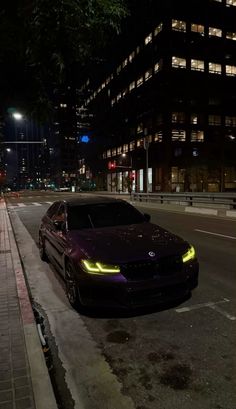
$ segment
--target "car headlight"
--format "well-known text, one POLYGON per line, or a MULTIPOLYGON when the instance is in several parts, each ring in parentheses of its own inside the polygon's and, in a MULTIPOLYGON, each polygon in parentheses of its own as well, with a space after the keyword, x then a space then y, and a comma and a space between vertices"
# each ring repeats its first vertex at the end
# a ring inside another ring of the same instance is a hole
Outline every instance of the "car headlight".
POLYGON ((194 247, 191 245, 187 252, 183 255, 182 254, 182 259, 183 263, 187 262, 195 258, 196 257, 196 253, 194 247))
POLYGON ((112 265, 100 262, 97 262, 89 260, 81 260, 82 265, 86 272, 90 274, 113 274, 120 273, 120 269, 119 266, 115 265, 112 265))

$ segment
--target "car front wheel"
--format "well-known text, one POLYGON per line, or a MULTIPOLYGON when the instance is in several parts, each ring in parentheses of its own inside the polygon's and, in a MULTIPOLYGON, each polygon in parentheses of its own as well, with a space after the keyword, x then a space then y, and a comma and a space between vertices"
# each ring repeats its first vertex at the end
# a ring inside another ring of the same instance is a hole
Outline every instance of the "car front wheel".
POLYGON ((39 251, 40 257, 42 261, 48 261, 48 259, 47 255, 45 251, 45 243, 42 235, 40 232, 39 237, 39 251))
POLYGON ((77 309, 81 309, 81 305, 78 288, 74 275, 73 267, 72 266, 71 262, 67 262, 66 267, 65 278, 66 290, 66 294, 69 301, 73 308, 77 309))

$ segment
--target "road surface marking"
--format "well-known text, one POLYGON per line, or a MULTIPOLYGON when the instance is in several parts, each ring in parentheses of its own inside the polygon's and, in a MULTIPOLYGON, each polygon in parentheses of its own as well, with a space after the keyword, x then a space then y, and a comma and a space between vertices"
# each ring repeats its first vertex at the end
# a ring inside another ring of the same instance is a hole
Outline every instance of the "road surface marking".
POLYGON ((32 202, 33 205, 37 206, 41 206, 43 205, 37 202, 32 202))
POLYGON ((215 302, 209 302, 196 304, 188 307, 184 307, 176 309, 175 311, 178 313, 188 312, 192 310, 198 309, 206 307, 208 307, 221 303, 230 302, 228 301, 231 301, 226 298, 223 298, 225 299, 215 302))
POLYGON ((51 205, 53 202, 48 201, 44 202, 51 205))
POLYGON ((232 321, 236 320, 236 317, 234 316, 233 316, 225 311, 221 308, 216 305, 215 305, 208 306, 212 309, 215 310, 220 313, 227 318, 232 321))
POLYGON ((236 321, 236 317, 228 313, 218 306, 218 304, 226 303, 231 301, 225 297, 224 299, 216 302, 212 302, 202 303, 190 306, 191 307, 185 307, 176 309, 175 311, 178 313, 182 313, 207 307, 212 309, 220 313, 228 319, 232 321, 236 321))
POLYGON ((219 236, 222 237, 229 238, 235 240, 236 240, 236 237, 234 236, 230 236, 217 233, 215 233, 211 232, 198 229, 195 229, 195 231, 208 234, 213 235, 219 236))
POLYGON ((22 203, 18 203, 17 206, 20 207, 26 207, 26 204, 22 203))

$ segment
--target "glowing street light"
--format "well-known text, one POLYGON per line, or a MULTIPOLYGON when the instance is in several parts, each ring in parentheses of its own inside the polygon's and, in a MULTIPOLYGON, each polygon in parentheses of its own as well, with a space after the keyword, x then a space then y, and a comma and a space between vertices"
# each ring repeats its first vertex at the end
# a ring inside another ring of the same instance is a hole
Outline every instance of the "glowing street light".
POLYGON ((15 120, 20 120, 24 117, 23 116, 22 114, 18 112, 14 112, 12 115, 15 120))

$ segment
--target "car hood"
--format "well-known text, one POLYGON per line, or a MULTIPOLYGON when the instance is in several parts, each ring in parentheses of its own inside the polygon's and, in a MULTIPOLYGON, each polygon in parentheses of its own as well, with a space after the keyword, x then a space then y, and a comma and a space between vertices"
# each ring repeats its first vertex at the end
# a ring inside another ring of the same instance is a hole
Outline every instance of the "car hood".
POLYGON ((117 226, 95 229, 87 229, 69 232, 70 237, 70 241, 74 255, 79 257, 84 256, 91 259, 114 263, 122 263, 137 260, 153 260, 170 255, 184 253, 188 247, 188 243, 179 237, 152 223, 144 223, 125 226, 117 226))

